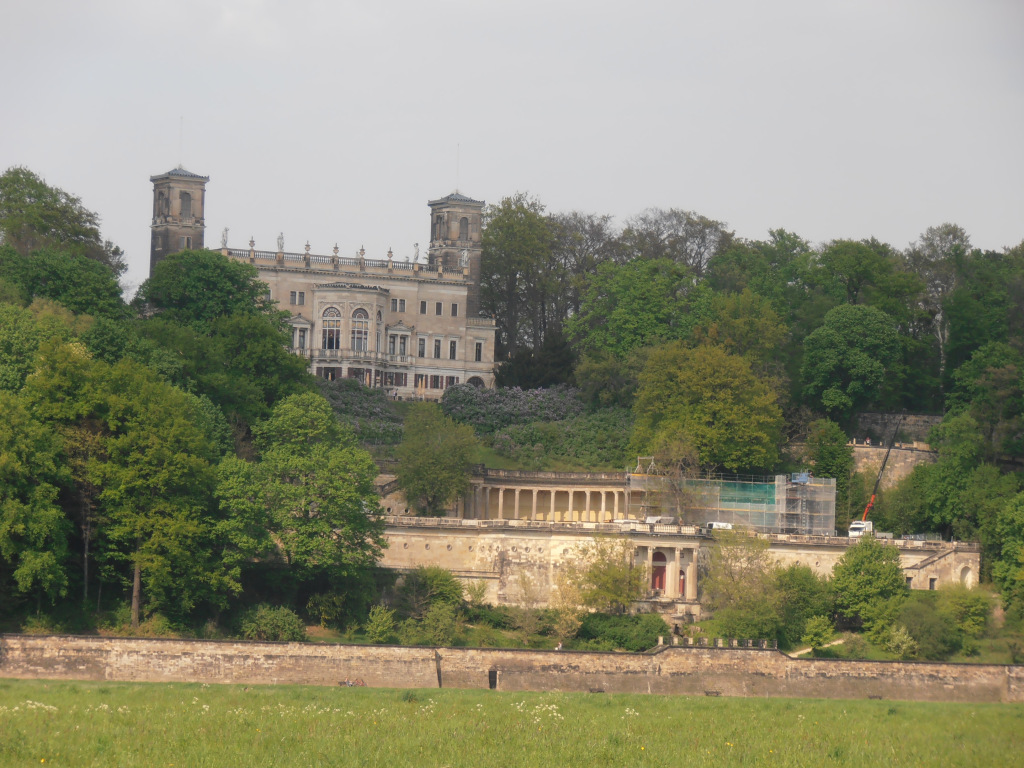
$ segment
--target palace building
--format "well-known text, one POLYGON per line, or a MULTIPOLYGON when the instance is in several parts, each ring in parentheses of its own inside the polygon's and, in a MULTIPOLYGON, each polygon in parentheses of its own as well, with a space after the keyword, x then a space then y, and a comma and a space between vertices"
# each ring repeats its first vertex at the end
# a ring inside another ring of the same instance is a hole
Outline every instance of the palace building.
MULTIPOLYGON (((311 253, 308 243, 302 253, 284 252, 283 237, 279 237, 276 251, 257 250, 251 239, 247 248, 231 248, 223 237, 220 250, 225 256, 254 265, 280 308, 290 312, 291 351, 308 359, 312 373, 327 378, 352 377, 371 387, 385 388, 394 397, 439 399, 445 388, 462 382, 490 388, 494 383, 495 320, 480 312, 481 234, 484 202, 456 193, 430 202, 430 241, 425 260, 421 262, 417 251, 412 260, 395 258, 390 249, 384 259, 367 258, 362 248, 355 257, 339 257, 337 245, 329 255, 311 253)), ((150 178, 154 185, 151 267, 167 254, 188 248, 203 248, 205 188, 209 178, 179 168, 150 178)))

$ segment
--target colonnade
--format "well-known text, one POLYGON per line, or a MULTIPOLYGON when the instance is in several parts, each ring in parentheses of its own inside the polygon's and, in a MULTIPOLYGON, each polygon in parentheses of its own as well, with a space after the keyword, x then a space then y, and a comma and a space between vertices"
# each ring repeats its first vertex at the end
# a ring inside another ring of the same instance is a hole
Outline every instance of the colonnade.
POLYGON ((647 572, 650 579, 649 589, 667 598, 697 600, 697 547, 637 545, 636 550, 636 560, 642 562, 646 559, 647 572))
POLYGON ((603 523, 628 517, 629 499, 628 490, 613 488, 536 487, 479 485, 472 488, 469 496, 470 504, 464 516, 471 519, 488 519, 525 520, 551 522, 584 522, 603 523), (525 502, 527 509, 521 508, 525 502))

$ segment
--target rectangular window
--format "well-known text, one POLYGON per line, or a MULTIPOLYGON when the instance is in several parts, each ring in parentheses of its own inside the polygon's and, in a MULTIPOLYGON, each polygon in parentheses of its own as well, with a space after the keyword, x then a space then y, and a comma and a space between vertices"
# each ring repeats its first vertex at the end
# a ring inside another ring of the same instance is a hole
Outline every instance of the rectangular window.
POLYGON ((434 339, 434 358, 437 359, 441 358, 441 339, 434 339))
POLYGON ((450 341, 449 352, 449 359, 454 360, 456 359, 457 349, 457 341, 450 341))
POLYGON ((306 349, 306 339, 307 329, 299 329, 298 334, 298 349, 306 349))
POLYGON ((407 353, 407 336, 399 336, 399 354, 404 357, 407 353))
POLYGON ((407 373, 399 373, 387 372, 385 375, 385 385, 389 386, 402 387, 407 386, 407 373))
POLYGON ((452 303, 451 306, 451 316, 453 317, 457 317, 458 315, 458 304, 456 303, 452 303))
POLYGON ((475 362, 482 362, 482 350, 483 344, 480 342, 476 342, 475 347, 475 362))
POLYGON ((453 376, 447 376, 446 379, 446 388, 459 384, 459 377, 453 376))
POLYGON ((183 250, 187 250, 191 249, 192 245, 192 237, 180 237, 180 248, 183 250))
POLYGON ((424 358, 425 356, 426 343, 426 339, 420 338, 418 341, 418 358, 424 358))
POLYGON ((435 316, 442 316, 443 306, 443 302, 435 302, 435 316))
POLYGON ((398 310, 398 299, 396 298, 392 298, 391 301, 391 311, 393 312, 397 312, 398 310))
POLYGON ((297 304, 300 305, 304 305, 305 301, 305 293, 300 291, 301 292, 298 292, 297 304))
POLYGON ((391 312, 406 312, 406 299, 391 298, 391 312))
POLYGON ((424 314, 423 315, 427 314, 427 302, 425 301, 421 301, 420 304, 420 314, 424 314))
POLYGON ((397 336, 392 334, 393 335, 389 335, 388 348, 388 353, 392 355, 396 354, 397 336))
POLYGON ((426 375, 422 374, 415 374, 414 385, 417 389, 425 385, 426 379, 426 375))
POLYGON ((289 295, 289 303, 294 306, 297 302, 297 291, 291 291, 289 295))
POLYGON ((430 385, 429 385, 431 389, 441 389, 442 385, 443 377, 439 375, 431 375, 430 378, 430 385))
POLYGON ((404 313, 406 310, 406 300, 404 299, 400 299, 399 302, 399 312, 404 313))

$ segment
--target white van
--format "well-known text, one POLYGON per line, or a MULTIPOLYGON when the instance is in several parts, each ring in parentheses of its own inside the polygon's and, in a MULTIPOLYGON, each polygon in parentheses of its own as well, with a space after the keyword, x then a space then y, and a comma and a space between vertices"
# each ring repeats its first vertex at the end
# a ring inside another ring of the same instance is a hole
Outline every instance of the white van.
POLYGON ((733 530, 733 524, 725 522, 719 522, 710 522, 706 523, 705 528, 708 533, 711 533, 716 530, 733 530))
POLYGON ((867 534, 873 534, 873 521, 854 521, 849 524, 848 536, 851 538, 859 538, 867 534))

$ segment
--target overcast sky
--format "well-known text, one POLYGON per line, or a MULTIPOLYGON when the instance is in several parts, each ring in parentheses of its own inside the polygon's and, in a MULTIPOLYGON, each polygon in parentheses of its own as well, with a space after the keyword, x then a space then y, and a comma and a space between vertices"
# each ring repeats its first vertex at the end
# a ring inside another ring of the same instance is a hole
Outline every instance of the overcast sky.
POLYGON ((180 165, 211 178, 207 194, 207 244, 216 247, 225 226, 232 246, 273 249, 282 230, 287 250, 329 253, 336 241, 345 256, 365 246, 369 257, 382 258, 390 246, 401 259, 429 239, 427 201, 456 190, 491 203, 520 190, 536 195, 552 212, 575 210, 612 214, 617 224, 649 206, 685 208, 725 222, 743 238, 763 238, 770 228, 787 228, 812 241, 873 236, 903 248, 929 226, 951 221, 965 227, 976 246, 997 250, 1024 240, 1024 5, 1020 0, 849 0, 694 0, 617 2, 289 0, 34 0, 0 5, 6 67, 0 111, 0 169, 24 164, 101 215, 103 234, 128 252, 130 287, 147 277, 151 196, 149 177, 180 165))

